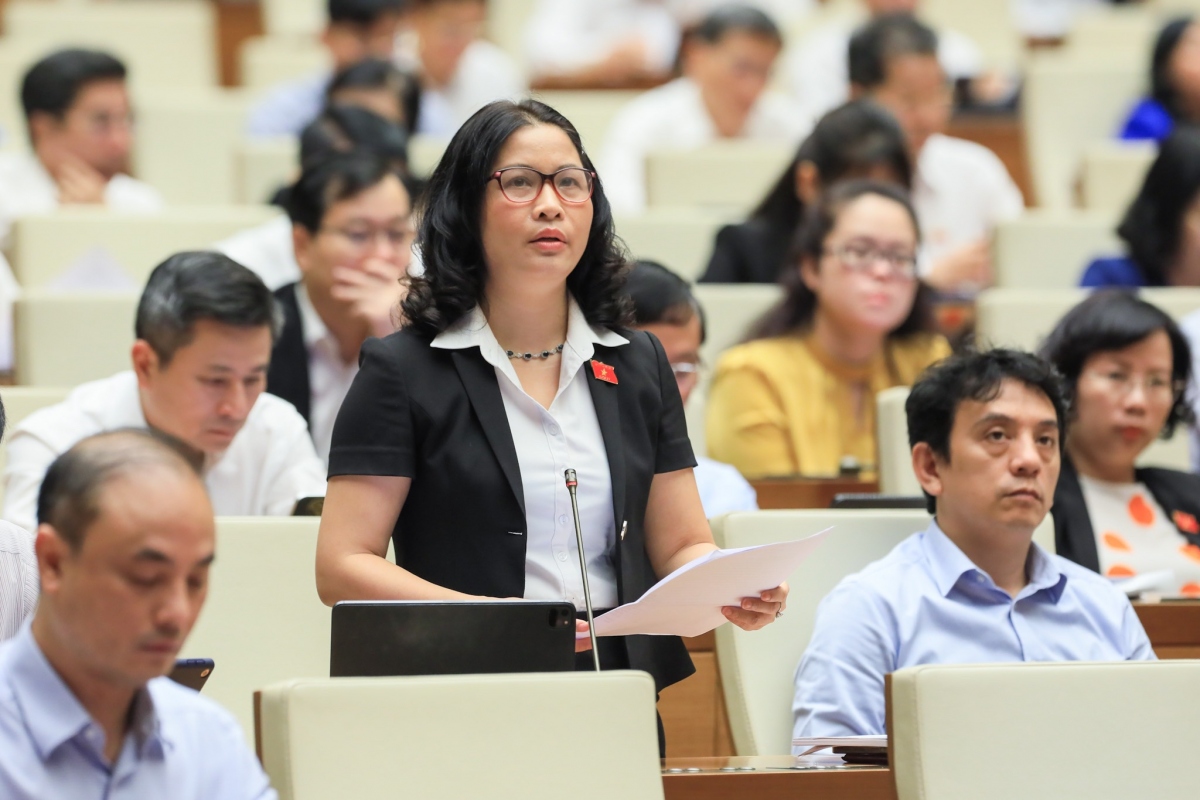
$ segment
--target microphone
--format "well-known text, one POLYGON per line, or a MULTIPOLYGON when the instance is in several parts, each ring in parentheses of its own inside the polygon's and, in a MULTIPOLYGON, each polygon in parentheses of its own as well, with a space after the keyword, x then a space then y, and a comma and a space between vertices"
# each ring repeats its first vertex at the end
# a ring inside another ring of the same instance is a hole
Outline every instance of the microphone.
POLYGON ((579 514, 576 492, 578 481, 575 469, 566 469, 564 473, 565 482, 570 496, 577 542, 577 546, 589 633, 594 667, 598 673, 601 669, 598 655, 596 634, 594 629, 593 608, 587 572, 583 538, 579 514))

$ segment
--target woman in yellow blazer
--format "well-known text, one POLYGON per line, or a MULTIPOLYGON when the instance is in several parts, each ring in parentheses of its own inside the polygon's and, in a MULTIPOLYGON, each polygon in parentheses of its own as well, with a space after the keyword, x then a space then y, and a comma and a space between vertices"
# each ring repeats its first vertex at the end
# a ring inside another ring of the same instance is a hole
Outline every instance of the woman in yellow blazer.
POLYGON ((709 398, 706 432, 710 457, 734 465, 747 477, 794 475, 835 476, 844 465, 853 464, 869 474, 876 468, 875 396, 885 388, 911 384, 926 367, 951 353, 947 341, 934 331, 928 291, 915 275, 920 229, 911 203, 904 189, 874 181, 853 181, 834 186, 803 222, 796 238, 797 268, 784 273, 785 298, 755 326, 749 341, 726 352, 718 362, 709 398))

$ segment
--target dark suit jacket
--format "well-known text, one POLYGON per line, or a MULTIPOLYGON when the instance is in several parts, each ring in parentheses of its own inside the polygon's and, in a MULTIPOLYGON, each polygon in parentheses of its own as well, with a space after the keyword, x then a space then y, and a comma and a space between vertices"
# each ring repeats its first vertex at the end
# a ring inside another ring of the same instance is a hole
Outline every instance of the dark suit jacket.
POLYGON ((274 292, 275 299, 282 312, 284 323, 280 336, 273 347, 267 378, 267 391, 291 403, 311 427, 311 394, 308 355, 296 294, 296 283, 281 287, 274 292))
MULTIPOLYGON (((1094 529, 1087 510, 1078 475, 1069 459, 1064 457, 1052 509, 1054 521, 1057 553, 1083 566, 1099 572, 1099 556, 1094 529)), ((1200 530, 1184 530, 1193 527, 1200 519, 1200 475, 1163 468, 1140 468, 1135 471, 1135 480, 1144 484, 1186 541, 1200 547, 1200 530)))
MULTIPOLYGON (((431 348, 430 339, 407 329, 380 339, 369 339, 363 346, 358 374, 344 402, 334 428, 329 475, 387 475, 412 477, 411 487, 392 534, 399 565, 436 584, 469 594, 519 598, 524 592, 527 529, 522 482, 517 456, 495 372, 475 348, 452 350, 431 348)), ((677 386, 661 345, 649 333, 621 330, 631 343, 617 347, 596 346, 594 359, 614 368, 619 384, 600 382, 586 365, 585 372, 608 457, 616 528, 628 527, 615 544, 619 601, 633 602, 657 581, 645 549, 644 520, 653 474, 695 465, 677 386)), ((659 690, 691 674, 693 667, 680 638, 637 636, 627 638, 630 665, 653 674, 659 690)))
POLYGON ((699 280, 703 283, 777 283, 786 263, 790 247, 791 231, 781 232, 772 229, 765 220, 752 219, 743 224, 725 226, 719 230, 715 240, 713 252, 705 272, 699 280))

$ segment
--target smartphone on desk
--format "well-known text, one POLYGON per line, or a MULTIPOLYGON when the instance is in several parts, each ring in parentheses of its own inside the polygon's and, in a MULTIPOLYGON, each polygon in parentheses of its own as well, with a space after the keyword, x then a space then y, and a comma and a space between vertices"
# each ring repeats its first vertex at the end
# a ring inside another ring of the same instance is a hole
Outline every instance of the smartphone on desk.
POLYGON ((204 658, 177 659, 169 677, 174 681, 198 692, 202 689, 215 667, 214 659, 204 658))

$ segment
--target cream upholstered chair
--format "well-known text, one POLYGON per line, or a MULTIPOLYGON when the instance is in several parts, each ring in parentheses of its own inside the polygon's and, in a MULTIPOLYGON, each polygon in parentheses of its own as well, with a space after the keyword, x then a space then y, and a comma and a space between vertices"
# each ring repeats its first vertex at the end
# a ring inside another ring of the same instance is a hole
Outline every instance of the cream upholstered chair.
MULTIPOLYGON (((65 388, 47 387, 7 386, 0 389, 0 400, 4 403, 5 425, 3 441, 7 443, 11 431, 23 420, 36 411, 64 400, 71 390, 65 388)), ((0 447, 0 475, 3 474, 7 459, 7 447, 0 447)), ((0 480, 0 505, 3 501, 4 485, 0 480)))
POLYGON ((328 677, 329 671, 330 611, 317 596, 314 574, 315 554, 319 517, 231 517, 217 519, 217 559, 211 571, 208 598, 198 621, 181 652, 180 656, 213 658, 216 665, 203 693, 229 709, 241 723, 248 739, 253 741, 253 692, 269 683, 295 678, 328 677))
POLYGON ((648 208, 670 207, 705 208, 724 212, 741 213, 749 211, 759 202, 791 161, 795 147, 786 143, 770 143, 733 140, 714 143, 692 150, 659 150, 647 155, 645 164, 648 208))
POLYGON ((137 90, 147 87, 210 87, 218 84, 217 51, 213 44, 216 34, 216 8, 203 0, 122 0, 122 2, 88 3, 9 2, 4 11, 4 40, 17 44, 35 59, 67 45, 104 49, 121 58, 129 69, 129 83, 137 90))
POLYGON ((230 206, 175 207, 153 214, 131 214, 92 208, 74 208, 20 218, 13 224, 13 248, 12 267, 19 283, 26 289, 44 287, 60 279, 78 284, 87 281, 87 263, 98 259, 104 262, 102 269, 114 269, 126 277, 130 288, 142 287, 154 267, 175 252, 208 248, 214 242, 278 216, 278 209, 256 205, 230 206))
POLYGON ((105 377, 130 368, 130 352, 134 339, 135 312, 139 296, 137 292, 72 293, 54 293, 41 290, 29 290, 16 300, 14 308, 16 382, 21 385, 70 387, 80 383, 105 377))
POLYGON ((789 753, 793 724, 791 710, 794 694, 794 674, 812 633, 818 604, 842 578, 883 557, 906 537, 926 528, 930 516, 919 510, 789 510, 734 513, 711 521, 719 546, 733 548, 799 539, 831 526, 835 527, 807 561, 788 579, 791 589, 787 611, 775 624, 751 634, 726 624, 716 630, 716 645, 724 695, 737 755, 776 755, 789 753))
POLYGON ((892 387, 881 392, 876 396, 877 443, 879 458, 878 474, 880 493, 892 495, 921 495, 921 488, 912 469, 911 450, 908 439, 905 403, 909 394, 909 387, 892 387))
POLYGON ((636 91, 614 90, 534 91, 531 96, 549 105, 571 121, 580 134, 584 146, 595 158, 603 146, 611 123, 621 109, 642 92, 636 91))
POLYGON ((957 0, 923 0, 920 9, 922 19, 936 30, 952 29, 968 37, 980 48, 986 67, 1009 69, 1016 67, 1021 59, 1023 48, 1023 38, 1016 26, 1010 0, 974 0, 968 4, 957 0))
POLYGON ((1069 289, 1077 286, 1084 271, 1093 258, 1118 254, 1124 250, 1114 231, 1116 224, 1113 212, 1092 212, 1058 209, 1026 211, 1021 217, 997 225, 993 244, 995 280, 996 286, 1026 289, 1069 289))
POLYGON ((448 140, 438 137, 419 134, 410 138, 408 145, 409 166, 412 174, 421 177, 426 177, 431 174, 439 162, 448 144, 448 140))
POLYGON ((1154 41, 1163 20, 1159 11, 1139 5, 1118 7, 1106 4, 1082 8, 1076 15, 1063 47, 1064 54, 1073 59, 1103 60, 1145 70, 1149 64, 1154 41))
POLYGON ((1061 54, 1042 54, 1029 60, 1022 92, 1022 111, 1026 148, 1038 207, 1067 208, 1072 205, 1073 189, 1080 165, 1080 153, 1087 143, 1115 132, 1123 116, 1144 91, 1145 66, 1114 63, 1105 59, 1072 59, 1061 54))
POLYGON ((492 800, 556 800, 566 795, 583 800, 662 800, 663 790, 658 753, 653 680, 641 671, 296 680, 264 688, 261 706, 262 762, 282 800, 320 800, 349 796, 359 800, 485 798, 492 800))
POLYGON ((238 201, 245 203, 266 203, 273 193, 283 185, 294 181, 299 171, 299 144, 297 138, 288 136, 275 138, 246 140, 236 145, 234 153, 238 201))
POLYGON ((289 35, 296 36, 306 36, 313 39, 320 33, 326 23, 326 3, 321 0, 263 0, 262 5, 263 22, 265 31, 271 36, 289 35))
POLYGON ((1153 142, 1130 142, 1104 141, 1089 144, 1084 151, 1081 181, 1083 207, 1088 209, 1113 213, 1118 215, 1123 214, 1138 192, 1157 153, 1157 144, 1153 142))
MULTIPOLYGON (((240 73, 243 86, 259 91, 268 90, 283 82, 301 79, 332 69, 331 56, 315 36, 289 34, 249 38, 242 44, 239 56, 240 73)), ((275 0, 276 4, 292 5, 298 0, 275 0)), ((323 7, 320 13, 324 15, 323 7)))
POLYGON ((1200 742, 1192 711, 1200 701, 1200 660, 1172 660, 1159 662, 926 665, 899 670, 890 675, 889 732, 891 759, 899 800, 942 800, 951 798, 1049 800, 1067 797, 1112 800, 1119 798, 1194 798, 1197 784, 1193 759, 1200 742))
POLYGON ((234 153, 242 140, 245 119, 251 95, 243 89, 214 88, 194 91, 144 92, 137 99, 138 135, 135 142, 134 159, 138 177, 158 189, 170 204, 222 204, 235 202, 239 193, 234 153))
POLYGON ((717 230, 729 220, 724 216, 701 210, 673 209, 651 209, 640 215, 616 218, 616 232, 625 242, 633 258, 655 260, 682 277, 694 283, 704 271, 711 253, 717 230))
POLYGON ((0 151, 22 151, 28 149, 25 121, 20 101, 20 87, 23 76, 30 63, 26 55, 0 39, 0 151))

